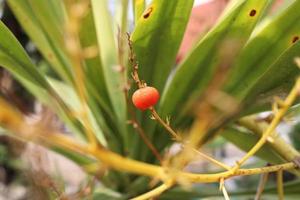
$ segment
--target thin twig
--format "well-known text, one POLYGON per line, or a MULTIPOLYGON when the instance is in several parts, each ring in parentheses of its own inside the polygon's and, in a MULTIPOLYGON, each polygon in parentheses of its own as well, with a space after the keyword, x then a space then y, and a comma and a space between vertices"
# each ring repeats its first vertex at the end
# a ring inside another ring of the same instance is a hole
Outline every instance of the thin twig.
POLYGON ((257 191, 255 196, 255 200, 260 200, 261 196, 263 192, 269 176, 269 173, 263 173, 262 175, 261 173, 259 184, 257 188, 257 191))
POLYGON ((136 55, 134 53, 133 46, 132 42, 130 38, 130 34, 128 32, 127 34, 129 50, 129 60, 132 65, 133 69, 132 74, 133 81, 134 80, 139 88, 141 88, 145 87, 145 84, 143 84, 139 77, 138 70, 138 62, 136 60, 136 55))
POLYGON ((215 163, 214 164, 228 170, 230 169, 230 166, 227 165, 215 159, 214 159, 211 157, 195 149, 192 150, 195 152, 201 157, 211 162, 211 163, 215 163))
POLYGON ((222 179, 220 181, 220 189, 222 192, 225 200, 230 200, 229 196, 225 187, 225 181, 226 180, 222 179))
POLYGON ((135 120, 132 120, 131 122, 133 126, 137 132, 144 142, 152 152, 157 159, 160 163, 161 165, 163 162, 163 160, 159 152, 158 151, 151 142, 144 131, 141 127, 139 123, 135 120))
POLYGON ((277 186, 278 198, 279 200, 283 200, 284 199, 284 195, 283 182, 283 170, 279 169, 281 170, 278 170, 276 174, 277 174, 277 186))
POLYGON ((169 125, 163 120, 161 118, 153 107, 152 107, 148 110, 150 110, 152 114, 155 119, 156 120, 169 132, 174 140, 178 142, 183 142, 182 136, 181 138, 179 135, 169 126, 171 125, 169 125))

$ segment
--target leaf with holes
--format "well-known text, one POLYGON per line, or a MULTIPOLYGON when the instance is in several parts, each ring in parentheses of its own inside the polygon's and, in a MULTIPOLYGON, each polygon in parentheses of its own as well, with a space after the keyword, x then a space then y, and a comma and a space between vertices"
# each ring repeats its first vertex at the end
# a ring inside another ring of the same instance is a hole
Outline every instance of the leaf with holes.
POLYGON ((160 109, 160 113, 163 115, 168 115, 177 116, 177 123, 183 119, 177 115, 180 114, 178 107, 182 108, 187 105, 187 101, 201 95, 210 81, 218 66, 230 66, 233 62, 235 58, 239 53, 241 49, 248 39, 258 21, 263 14, 266 7, 270 1, 251 0, 247 1, 235 1, 225 13, 213 29, 202 39, 199 42, 189 55, 178 67, 172 79, 163 94, 160 109), (228 46, 232 47, 229 51, 228 46), (224 48, 226 52, 222 51, 224 48))
POLYGON ((192 8, 193 2, 192 0, 162 1, 160 0, 154 0, 148 7, 139 19, 132 35, 133 43, 139 65, 139 71, 141 78, 145 80, 149 85, 153 85, 160 91, 162 90, 170 72, 174 65, 177 52, 183 36, 189 17, 192 8))

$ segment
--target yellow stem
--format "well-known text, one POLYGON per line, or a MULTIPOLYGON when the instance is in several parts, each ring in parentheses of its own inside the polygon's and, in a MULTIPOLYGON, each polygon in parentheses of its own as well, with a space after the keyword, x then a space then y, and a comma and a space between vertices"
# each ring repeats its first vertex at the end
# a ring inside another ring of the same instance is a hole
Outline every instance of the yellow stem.
MULTIPOLYGON (((86 146, 78 144, 68 137, 61 134, 53 133, 46 134, 48 135, 42 134, 38 135, 39 140, 34 140, 35 142, 39 142, 53 146, 57 146, 69 149, 75 152, 80 153, 86 155, 90 155, 96 158, 100 161, 104 163, 109 167, 111 167, 117 170, 143 175, 150 176, 150 177, 159 178, 163 181, 169 180, 168 177, 168 170, 156 165, 149 164, 134 160, 123 157, 117 154, 102 148, 92 149, 86 146)), ((222 178, 226 179, 234 176, 251 175, 274 172, 280 170, 286 170, 298 167, 292 162, 283 164, 259 168, 245 169, 237 169, 233 175, 230 171, 228 171, 212 174, 197 174, 185 172, 178 172, 177 175, 186 179, 192 182, 204 183, 217 182, 222 178)))
MULTIPOLYGON (((273 136, 274 141, 272 142, 267 141, 269 145, 271 145, 276 151, 281 156, 288 162, 293 161, 295 158, 300 157, 300 153, 294 148, 286 142, 285 141, 278 133, 274 131, 274 138, 273 136)), ((249 116, 243 118, 238 121, 238 124, 246 128, 261 137, 263 133, 267 128, 269 124, 265 122, 257 122, 257 116, 249 116)))
POLYGON ((158 196, 173 186, 174 183, 170 182, 171 183, 165 183, 152 190, 137 197, 131 199, 134 200, 147 200, 158 196))
POLYGON ((260 139, 256 144, 241 160, 237 162, 237 164, 231 171, 233 174, 235 170, 236 170, 245 162, 252 156, 264 145, 267 140, 272 134, 277 126, 280 122, 284 115, 288 109, 290 107, 297 97, 299 93, 300 83, 300 78, 298 78, 295 85, 292 89, 287 97, 281 106, 282 106, 275 115, 271 123, 263 134, 263 135, 260 139))
POLYGON ((230 170, 230 166, 227 165, 215 159, 214 159, 211 157, 195 149, 192 150, 195 152, 201 157, 209 161, 214 164, 227 170, 230 170))
MULTIPOLYGON (((76 142, 72 139, 65 135, 57 132, 52 132, 42 127, 35 125, 27 124, 20 113, 13 109, 7 102, 0 98, 0 123, 5 128, 11 131, 17 137, 24 140, 33 142, 44 145, 63 148, 71 150, 74 152, 82 154, 87 156, 90 155, 109 167, 122 171, 158 178, 163 181, 169 180, 169 170, 156 165, 149 164, 123 157, 117 154, 103 148, 90 148, 87 146, 76 142)), ((220 178, 226 179, 233 176, 250 175, 291 169, 297 167, 293 162, 279 165, 249 169, 239 169, 232 173, 228 171, 212 174, 196 174, 178 171, 177 175, 191 182, 202 182, 200 183, 219 182, 220 178)))

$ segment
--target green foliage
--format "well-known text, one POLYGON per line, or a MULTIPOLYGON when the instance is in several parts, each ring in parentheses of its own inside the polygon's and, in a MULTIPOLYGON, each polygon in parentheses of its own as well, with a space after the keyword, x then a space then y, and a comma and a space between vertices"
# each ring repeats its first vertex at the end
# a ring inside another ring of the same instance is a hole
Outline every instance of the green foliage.
MULTIPOLYGON (((274 96, 285 96, 290 90, 299 71, 294 61, 295 57, 299 56, 300 44, 297 40, 300 36, 300 1, 295 1, 265 25, 261 24, 268 15, 266 11, 273 1, 267 0, 242 0, 232 1, 217 23, 205 36, 201 38, 183 61, 177 67, 175 62, 177 53, 184 35, 194 1, 190 0, 181 0, 171 1, 153 0, 145 9, 145 1, 134 0, 133 8, 135 15, 135 25, 131 37, 139 66, 139 76, 148 84, 157 88, 163 95, 157 109, 163 117, 171 116, 171 127, 188 127, 194 118, 190 114, 192 107, 207 90, 215 74, 225 69, 227 75, 220 89, 235 98, 242 106, 242 111, 237 115, 242 116, 269 109, 274 96)), ((114 19, 108 8, 108 0, 91 0, 79 24, 78 33, 78 41, 82 50, 91 47, 97 47, 99 54, 93 57, 85 57, 80 61, 84 74, 84 87, 86 94, 88 119, 98 141, 109 149, 122 155, 149 162, 155 162, 149 149, 131 127, 127 120, 132 120, 132 113, 137 114, 137 119, 151 141, 162 153, 171 144, 171 140, 158 125, 149 119, 149 113, 131 112, 132 106, 126 90, 132 67, 127 63, 128 50, 125 32, 129 31, 127 19, 128 0, 117 3, 122 9, 121 21, 114 19)), ((10 71, 19 82, 41 102, 50 107, 71 130, 81 142, 86 142, 83 120, 74 118, 74 112, 81 108, 80 95, 76 86, 77 79, 71 57, 65 44, 67 25, 71 24, 72 6, 71 1, 43 0, 8 0, 10 7, 26 32, 50 67, 59 78, 47 77, 33 63, 21 45, 4 24, 0 22, 0 65, 10 71)), ((147 189, 148 179, 122 173, 110 172, 104 178, 108 188, 110 182, 114 182, 114 189, 131 195, 147 189)), ((249 131, 240 131, 231 125, 236 121, 229 119, 222 137, 247 152, 259 138, 249 131)), ((262 159, 273 164, 285 162, 274 147, 266 145, 256 155, 262 159)), ((96 161, 86 155, 79 155, 64 149, 53 149, 82 166, 92 164, 96 161)), ((104 190, 100 190, 95 193, 95 199, 112 198, 119 198, 119 194, 104 190)), ((191 195, 195 197, 192 193, 184 193, 182 198, 191 195)), ((173 191, 168 195, 174 197, 173 191)), ((167 195, 162 199, 168 199, 167 195)))
POLYGON ((223 65, 230 66, 233 62, 233 60, 247 41, 256 24, 262 15, 266 6, 271 1, 258 1, 252 0, 250 1, 237 1, 215 26, 207 35, 203 37, 185 60, 178 66, 174 76, 167 88, 164 92, 161 103, 161 111, 163 115, 169 114, 173 115, 182 114, 177 112, 186 110, 184 109, 179 110, 175 108, 179 106, 182 107, 186 105, 191 97, 193 98, 202 94, 205 90, 218 66, 223 65), (254 7, 257 12, 256 16, 251 17, 249 14, 254 7), (228 50, 228 45, 233 47, 231 54, 229 55, 223 52, 228 50))
POLYGON ((192 0, 165 1, 155 0, 148 7, 144 13, 139 19, 132 35, 132 39, 139 63, 141 67, 139 73, 142 78, 150 85, 153 85, 161 91, 164 87, 169 74, 175 63, 175 58, 184 33, 184 31, 188 21, 193 2, 192 0))

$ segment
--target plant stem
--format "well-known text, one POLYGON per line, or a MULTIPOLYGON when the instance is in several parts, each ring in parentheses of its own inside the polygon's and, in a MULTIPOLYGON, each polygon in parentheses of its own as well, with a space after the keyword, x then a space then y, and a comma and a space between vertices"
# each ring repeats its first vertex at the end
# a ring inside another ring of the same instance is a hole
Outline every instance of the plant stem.
POLYGON ((195 149, 191 149, 195 152, 201 157, 209 161, 214 164, 227 170, 230 170, 230 166, 227 165, 207 155, 195 149))
MULTIPOLYGON (((170 133, 174 140, 178 142, 185 148, 184 140, 178 134, 163 120, 161 118, 153 107, 151 107, 150 110, 154 118, 170 133)), ((203 158, 218 166, 228 170, 230 170, 230 167, 223 163, 205 154, 194 148, 192 148, 192 152, 193 151, 203 158)))
POLYGON ((158 151, 150 141, 149 139, 142 128, 141 127, 139 123, 135 120, 132 120, 133 127, 137 130, 137 132, 144 142, 148 147, 156 158, 160 163, 161 165, 163 162, 163 160, 161 156, 158 151))
POLYGON ((267 140, 273 133, 275 129, 280 122, 286 112, 290 107, 298 96, 299 95, 300 83, 300 78, 297 78, 296 83, 283 103, 280 105, 281 107, 275 115, 271 123, 263 134, 263 135, 260 139, 256 144, 242 159, 238 161, 236 166, 232 168, 231 172, 234 173, 235 169, 236 170, 245 162, 252 156, 264 145, 267 140))
POLYGON ((280 200, 284 200, 284 196, 283 183, 283 172, 282 170, 278 170, 277 173, 277 183, 278 199, 280 200))
POLYGON ((174 183, 170 182, 171 183, 164 183, 156 188, 155 188, 148 192, 136 197, 131 199, 132 200, 147 200, 158 196, 173 186, 174 183))
POLYGON ((269 173, 263 173, 262 175, 261 173, 259 184, 257 188, 256 197, 255 195, 255 200, 260 200, 262 194, 264 189, 269 176, 269 173))
POLYGON ((154 118, 169 132, 175 141, 182 142, 183 142, 183 140, 169 125, 163 120, 162 120, 156 111, 152 106, 149 110, 150 110, 154 118))
MULTIPOLYGON (((98 147, 94 149, 82 144, 75 142, 74 140, 63 134, 41 127, 37 124, 35 125, 29 124, 24 120, 23 116, 4 100, 0 98, 0 124, 12 133, 18 138, 27 141, 29 141, 46 146, 57 147, 68 149, 80 154, 93 157, 100 161, 107 166, 118 170, 158 178, 163 181, 170 181, 168 169, 155 165, 149 164, 123 157, 106 149, 98 147)), ((226 179, 234 176, 251 175, 277 171, 280 170, 289 170, 297 167, 298 166, 291 162, 289 163, 259 168, 245 169, 238 169, 233 172, 228 171, 212 174, 197 174, 178 171, 177 175, 191 182, 207 183, 218 182, 221 178, 226 179)))
POLYGON ((220 182, 220 189, 222 192, 225 200, 230 200, 229 196, 225 187, 225 182, 223 178, 222 178, 220 182))
MULTIPOLYGON (((274 131, 274 136, 272 142, 271 141, 267 141, 269 145, 270 145, 275 149, 277 153, 281 156, 287 161, 289 162, 294 160, 295 158, 300 157, 300 153, 294 148, 292 146, 285 142, 285 140, 280 137, 280 135, 275 132, 274 131)), ((257 120, 256 116, 248 116, 250 117, 245 117, 239 120, 238 124, 246 128, 261 137, 263 133, 267 128, 269 124, 268 124, 264 122, 257 122, 257 120)))

